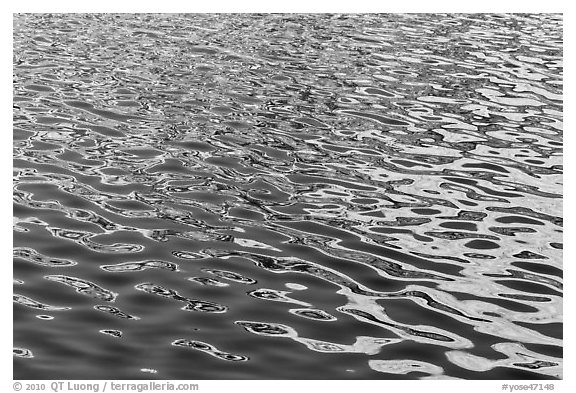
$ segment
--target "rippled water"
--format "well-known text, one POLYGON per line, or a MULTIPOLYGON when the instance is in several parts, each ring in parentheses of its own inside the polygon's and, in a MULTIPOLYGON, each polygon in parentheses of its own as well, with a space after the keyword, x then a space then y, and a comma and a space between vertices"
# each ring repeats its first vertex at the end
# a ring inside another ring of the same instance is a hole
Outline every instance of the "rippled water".
POLYGON ((20 14, 14 16, 14 378, 25 379, 150 379, 415 379, 419 378, 532 379, 562 378, 562 19, 560 15, 375 15, 291 15, 275 14, 209 15, 20 14))

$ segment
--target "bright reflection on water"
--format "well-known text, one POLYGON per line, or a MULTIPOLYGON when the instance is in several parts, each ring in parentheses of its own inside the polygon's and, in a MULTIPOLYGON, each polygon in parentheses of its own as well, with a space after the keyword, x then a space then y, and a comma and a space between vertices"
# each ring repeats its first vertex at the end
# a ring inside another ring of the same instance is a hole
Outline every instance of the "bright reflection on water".
POLYGON ((560 15, 281 15, 209 15, 22 14, 14 16, 14 379, 261 379, 393 379, 400 378, 529 379, 562 378, 562 20, 560 15))

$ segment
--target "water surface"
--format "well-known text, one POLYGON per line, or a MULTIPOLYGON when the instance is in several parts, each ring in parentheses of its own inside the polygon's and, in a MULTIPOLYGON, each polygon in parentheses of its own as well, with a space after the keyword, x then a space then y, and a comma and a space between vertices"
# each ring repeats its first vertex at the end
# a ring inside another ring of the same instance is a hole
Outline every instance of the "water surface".
POLYGON ((562 377, 562 82, 562 17, 554 14, 264 15, 19 14, 14 16, 14 226, 14 379, 553 379, 562 377))

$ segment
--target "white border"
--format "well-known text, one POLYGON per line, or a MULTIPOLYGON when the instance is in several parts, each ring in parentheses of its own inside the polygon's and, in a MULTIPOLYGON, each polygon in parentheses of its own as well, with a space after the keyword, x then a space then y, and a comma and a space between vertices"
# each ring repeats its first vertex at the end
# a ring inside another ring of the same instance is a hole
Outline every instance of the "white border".
POLYGON ((90 1, 33 0, 11 1, 9 7, 12 12, 116 12, 136 13, 175 12, 241 12, 245 13, 258 12, 278 12, 323 13, 329 12, 342 13, 382 12, 391 13, 413 12, 411 13, 465 12, 469 13, 492 12, 558 13, 567 11, 567 1, 555 0, 544 0, 540 1, 528 0, 479 0, 475 1, 415 0, 382 1, 372 0, 285 0, 281 1, 265 0, 219 0, 197 1, 170 0, 152 1, 147 0, 137 1, 106 0, 90 1))
MULTIPOLYGON (((1 154, 2 166, 1 222, 3 223, 1 237, 2 262, 1 309, 12 316, 11 293, 9 282, 12 278, 12 229, 9 225, 12 221, 12 176, 11 171, 12 163, 8 150, 11 146, 12 124, 11 94, 12 86, 12 13, 29 12, 121 12, 133 13, 168 12, 292 12, 306 13, 327 12, 347 13, 378 12, 392 13, 405 12, 464 12, 468 13, 485 12, 564 13, 564 57, 565 69, 572 71, 565 74, 564 97, 564 107, 570 110, 564 114, 566 180, 564 197, 565 234, 564 265, 566 286, 565 297, 565 333, 564 364, 565 376, 563 381, 553 381, 556 386, 555 392, 563 392, 574 380, 575 365, 572 359, 574 340, 570 334, 574 327, 572 282, 574 275, 574 250, 571 242, 574 237, 572 227, 574 212, 572 201, 576 200, 571 175, 575 166, 570 149, 574 147, 574 122, 572 113, 574 85, 573 69, 574 25, 575 19, 568 1, 546 0, 537 1, 503 0, 457 1, 415 1, 403 0, 394 2, 357 0, 343 1, 288 0, 280 1, 242 1, 175 1, 171 0, 153 1, 133 1, 111 0, 87 1, 36 0, 32 1, 4 0, 11 4, 3 4, 0 22, 2 49, 2 117, 4 126, 0 132, 3 147, 6 151, 1 154)), ((481 392, 500 392, 502 381, 426 381, 399 381, 239 381, 190 381, 199 383, 202 391, 253 391, 273 389, 277 392, 291 392, 295 389, 310 390, 329 390, 333 392, 348 392, 360 389, 367 391, 387 389, 423 389, 441 392, 460 392, 464 389, 481 392)), ((2 327, 2 347, 0 351, 2 362, 2 386, 11 391, 12 365, 12 324, 4 323, 2 327)))

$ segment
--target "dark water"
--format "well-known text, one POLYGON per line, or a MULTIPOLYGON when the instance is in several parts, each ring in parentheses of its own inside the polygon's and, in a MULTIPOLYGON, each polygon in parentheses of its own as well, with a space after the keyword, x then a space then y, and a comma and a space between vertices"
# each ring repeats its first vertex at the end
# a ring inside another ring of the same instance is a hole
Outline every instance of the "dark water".
POLYGON ((562 378, 562 18, 558 15, 128 15, 21 15, 14 17, 14 379, 66 379, 404 379, 435 378, 494 379, 562 378))

